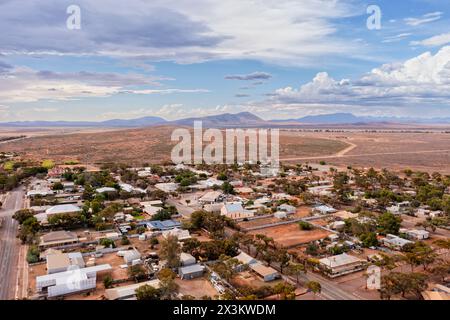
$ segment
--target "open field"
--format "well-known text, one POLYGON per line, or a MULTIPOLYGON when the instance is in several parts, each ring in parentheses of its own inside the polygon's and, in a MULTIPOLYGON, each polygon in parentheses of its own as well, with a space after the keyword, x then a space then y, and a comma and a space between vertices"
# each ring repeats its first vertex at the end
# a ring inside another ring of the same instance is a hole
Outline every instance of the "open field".
MULTIPOLYGON (((37 134, 28 138, 0 144, 0 152, 17 152, 28 158, 39 160, 50 158, 58 162, 77 160, 81 163, 125 162, 134 164, 151 163, 158 163, 170 160, 170 152, 177 142, 171 142, 171 135, 175 127, 171 126, 162 126, 149 128, 106 131, 94 131, 88 128, 86 132, 78 133, 63 133, 59 131, 48 131, 48 135, 37 134)), ((324 156, 336 153, 349 146, 346 142, 336 140, 310 137, 301 137, 283 132, 280 135, 280 152, 284 157, 315 156, 324 156)), ((12 136, 14 132, 10 130, 8 135, 12 136)))
POLYGON ((263 234, 274 239, 275 243, 284 247, 289 248, 297 246, 327 237, 331 233, 321 229, 316 229, 309 231, 301 231, 297 223, 292 223, 294 224, 289 224, 262 229, 248 232, 251 234, 263 234))
POLYGON ((334 154, 330 153, 327 157, 287 157, 281 156, 281 161, 294 162, 317 162, 323 160, 330 164, 338 166, 371 167, 380 168, 387 168, 394 171, 408 168, 425 171, 438 171, 444 173, 450 173, 450 133, 438 131, 410 132, 377 132, 349 131, 347 132, 293 132, 292 135, 296 134, 304 138, 309 137, 329 139, 336 139, 347 143, 351 146, 346 150, 334 154))
MULTIPOLYGON (((316 131, 280 130, 280 157, 282 162, 293 163, 318 162, 322 160, 334 166, 345 167, 349 166, 362 167, 388 168, 395 171, 407 168, 432 172, 450 173, 450 133, 444 129, 418 131, 412 130, 380 130, 376 131, 351 129, 338 131, 320 129, 316 131)), ((28 129, 0 128, 0 137, 26 135, 27 138, 8 142, 0 143, 0 152, 16 152, 28 158, 39 160, 50 158, 58 162, 74 160, 84 163, 124 162, 135 164, 163 162, 170 159, 170 153, 176 142, 172 142, 170 138, 175 126, 161 126, 148 128, 119 130, 107 129, 77 128, 63 129, 59 128, 37 129, 28 129)))
POLYGON ((180 294, 185 295, 190 295, 198 299, 199 299, 206 295, 212 297, 219 294, 214 288, 210 282, 205 278, 199 278, 188 280, 182 280, 177 278, 175 281, 179 286, 179 290, 180 294))

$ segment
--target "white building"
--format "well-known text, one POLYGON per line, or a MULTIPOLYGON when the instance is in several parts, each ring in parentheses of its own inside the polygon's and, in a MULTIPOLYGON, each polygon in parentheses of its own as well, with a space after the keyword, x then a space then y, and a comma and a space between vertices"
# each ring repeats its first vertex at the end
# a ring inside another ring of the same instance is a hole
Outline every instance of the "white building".
POLYGON ((344 253, 342 254, 325 258, 319 260, 319 265, 322 269, 328 276, 332 278, 351 273, 364 269, 365 265, 366 265, 366 261, 350 255, 344 253))
POLYGON ((243 208, 242 204, 239 202, 229 202, 231 203, 226 203, 222 206, 221 211, 221 215, 223 215, 231 219, 240 219, 252 217, 254 216, 254 212, 243 208))
POLYGON ((183 241, 191 238, 191 236, 188 230, 178 228, 174 228, 174 229, 162 231, 162 233, 163 237, 167 239, 170 236, 176 236, 179 241, 183 241))
POLYGON ((198 201, 202 204, 211 204, 215 203, 220 202, 224 199, 224 195, 222 192, 216 191, 209 191, 201 197, 200 197, 198 201))
POLYGON ((187 253, 183 252, 180 255, 180 262, 182 266, 188 266, 196 264, 196 258, 191 255, 187 253))
POLYGON ((392 248, 390 249, 400 250, 405 246, 409 244, 413 243, 413 242, 399 237, 391 234, 387 234, 386 237, 381 240, 382 243, 387 247, 392 248))
POLYGON ((60 296, 91 290, 96 288, 97 273, 111 270, 113 268, 108 264, 104 264, 87 268, 77 269, 56 273, 36 277, 36 288, 38 292, 43 293, 47 292, 47 296, 50 298, 60 296))
POLYGON ((54 215, 61 214, 72 214, 79 213, 83 210, 77 206, 72 204, 67 204, 63 205, 58 205, 51 207, 45 211, 47 217, 54 215))

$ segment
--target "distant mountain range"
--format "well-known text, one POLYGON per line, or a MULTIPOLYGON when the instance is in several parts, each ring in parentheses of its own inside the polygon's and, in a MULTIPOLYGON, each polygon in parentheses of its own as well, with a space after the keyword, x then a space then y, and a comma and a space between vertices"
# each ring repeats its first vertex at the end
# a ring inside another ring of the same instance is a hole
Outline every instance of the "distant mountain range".
POLYGON ((148 127, 158 125, 173 125, 192 126, 195 121, 203 121, 203 127, 229 127, 236 126, 240 127, 249 126, 265 126, 308 125, 317 125, 346 124, 352 125, 361 124, 392 123, 390 124, 450 124, 450 117, 425 119, 416 118, 356 116, 350 113, 338 113, 308 116, 293 119, 281 120, 264 120, 257 116, 249 112, 240 112, 242 113, 232 114, 228 113, 210 116, 188 118, 171 121, 166 120, 160 117, 154 117, 152 116, 126 120, 122 119, 116 119, 99 122, 87 121, 29 121, 7 122, 0 123, 0 127, 76 127, 121 128, 129 128, 148 127))

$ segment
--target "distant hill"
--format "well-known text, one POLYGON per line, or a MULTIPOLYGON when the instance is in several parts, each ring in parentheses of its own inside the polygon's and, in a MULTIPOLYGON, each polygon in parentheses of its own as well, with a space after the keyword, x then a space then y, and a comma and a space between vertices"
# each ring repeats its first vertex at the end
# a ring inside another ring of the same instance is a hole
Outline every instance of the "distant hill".
POLYGON ((332 114, 327 114, 307 116, 301 118, 282 120, 272 120, 271 123, 288 123, 311 124, 362 124, 377 123, 408 124, 412 123, 421 124, 450 124, 450 118, 435 118, 427 119, 404 117, 383 117, 361 116, 356 116, 350 113, 334 113, 332 114))
POLYGON ((228 113, 203 117, 196 117, 183 119, 172 121, 168 121, 159 117, 148 117, 126 120, 116 119, 99 122, 85 121, 24 121, 0 123, 0 126, 9 127, 91 127, 130 128, 149 127, 159 125, 176 125, 193 126, 194 121, 202 121, 204 127, 217 127, 240 126, 261 124, 265 124, 265 121, 249 112, 240 112, 242 113, 232 114, 228 113))
POLYGON ((99 122, 89 121, 28 121, 8 122, 0 123, 0 127, 30 127, 34 128, 41 127, 81 127, 104 128, 135 128, 148 127, 160 125, 170 125, 193 126, 194 121, 203 121, 203 127, 215 127, 219 128, 234 127, 270 127, 306 125, 330 125, 334 124, 339 125, 390 124, 450 124, 450 118, 437 118, 427 119, 400 117, 383 117, 357 116, 350 113, 337 113, 307 116, 301 118, 297 118, 282 120, 264 120, 248 111, 234 114, 228 113, 202 117, 194 117, 170 121, 164 119, 160 117, 151 116, 128 120, 120 119, 116 119, 99 122))
POLYGON ((14 122, 0 123, 0 126, 13 127, 115 127, 122 128, 141 127, 150 126, 164 124, 168 122, 164 118, 150 116, 136 119, 125 120, 121 119, 116 119, 99 122, 87 121, 22 121, 14 122))
POLYGON ((217 115, 202 117, 182 119, 171 122, 171 124, 176 124, 180 125, 193 126, 194 121, 202 121, 203 127, 218 127, 241 126, 250 125, 265 124, 266 121, 249 112, 240 112, 242 113, 232 114, 228 113, 217 115))

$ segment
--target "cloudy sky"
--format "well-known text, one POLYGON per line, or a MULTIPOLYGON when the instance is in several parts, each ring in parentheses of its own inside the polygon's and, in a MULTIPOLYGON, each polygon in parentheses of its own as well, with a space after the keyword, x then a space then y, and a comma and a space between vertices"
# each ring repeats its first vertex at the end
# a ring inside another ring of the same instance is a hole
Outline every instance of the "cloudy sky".
POLYGON ((0 121, 35 120, 103 120, 115 118, 134 118, 151 115, 171 119, 228 112, 250 111, 266 119, 283 119, 335 112, 349 112, 359 115, 429 117, 450 116, 450 2, 438 0, 378 0, 369 2, 357 0, 133 0, 122 1, 102 0, 1 0, 0 8, 0 121), (381 28, 377 30, 367 27, 369 3, 381 8, 381 28), (67 20, 74 22, 67 10, 71 4, 80 7, 80 29, 67 27, 67 20))

